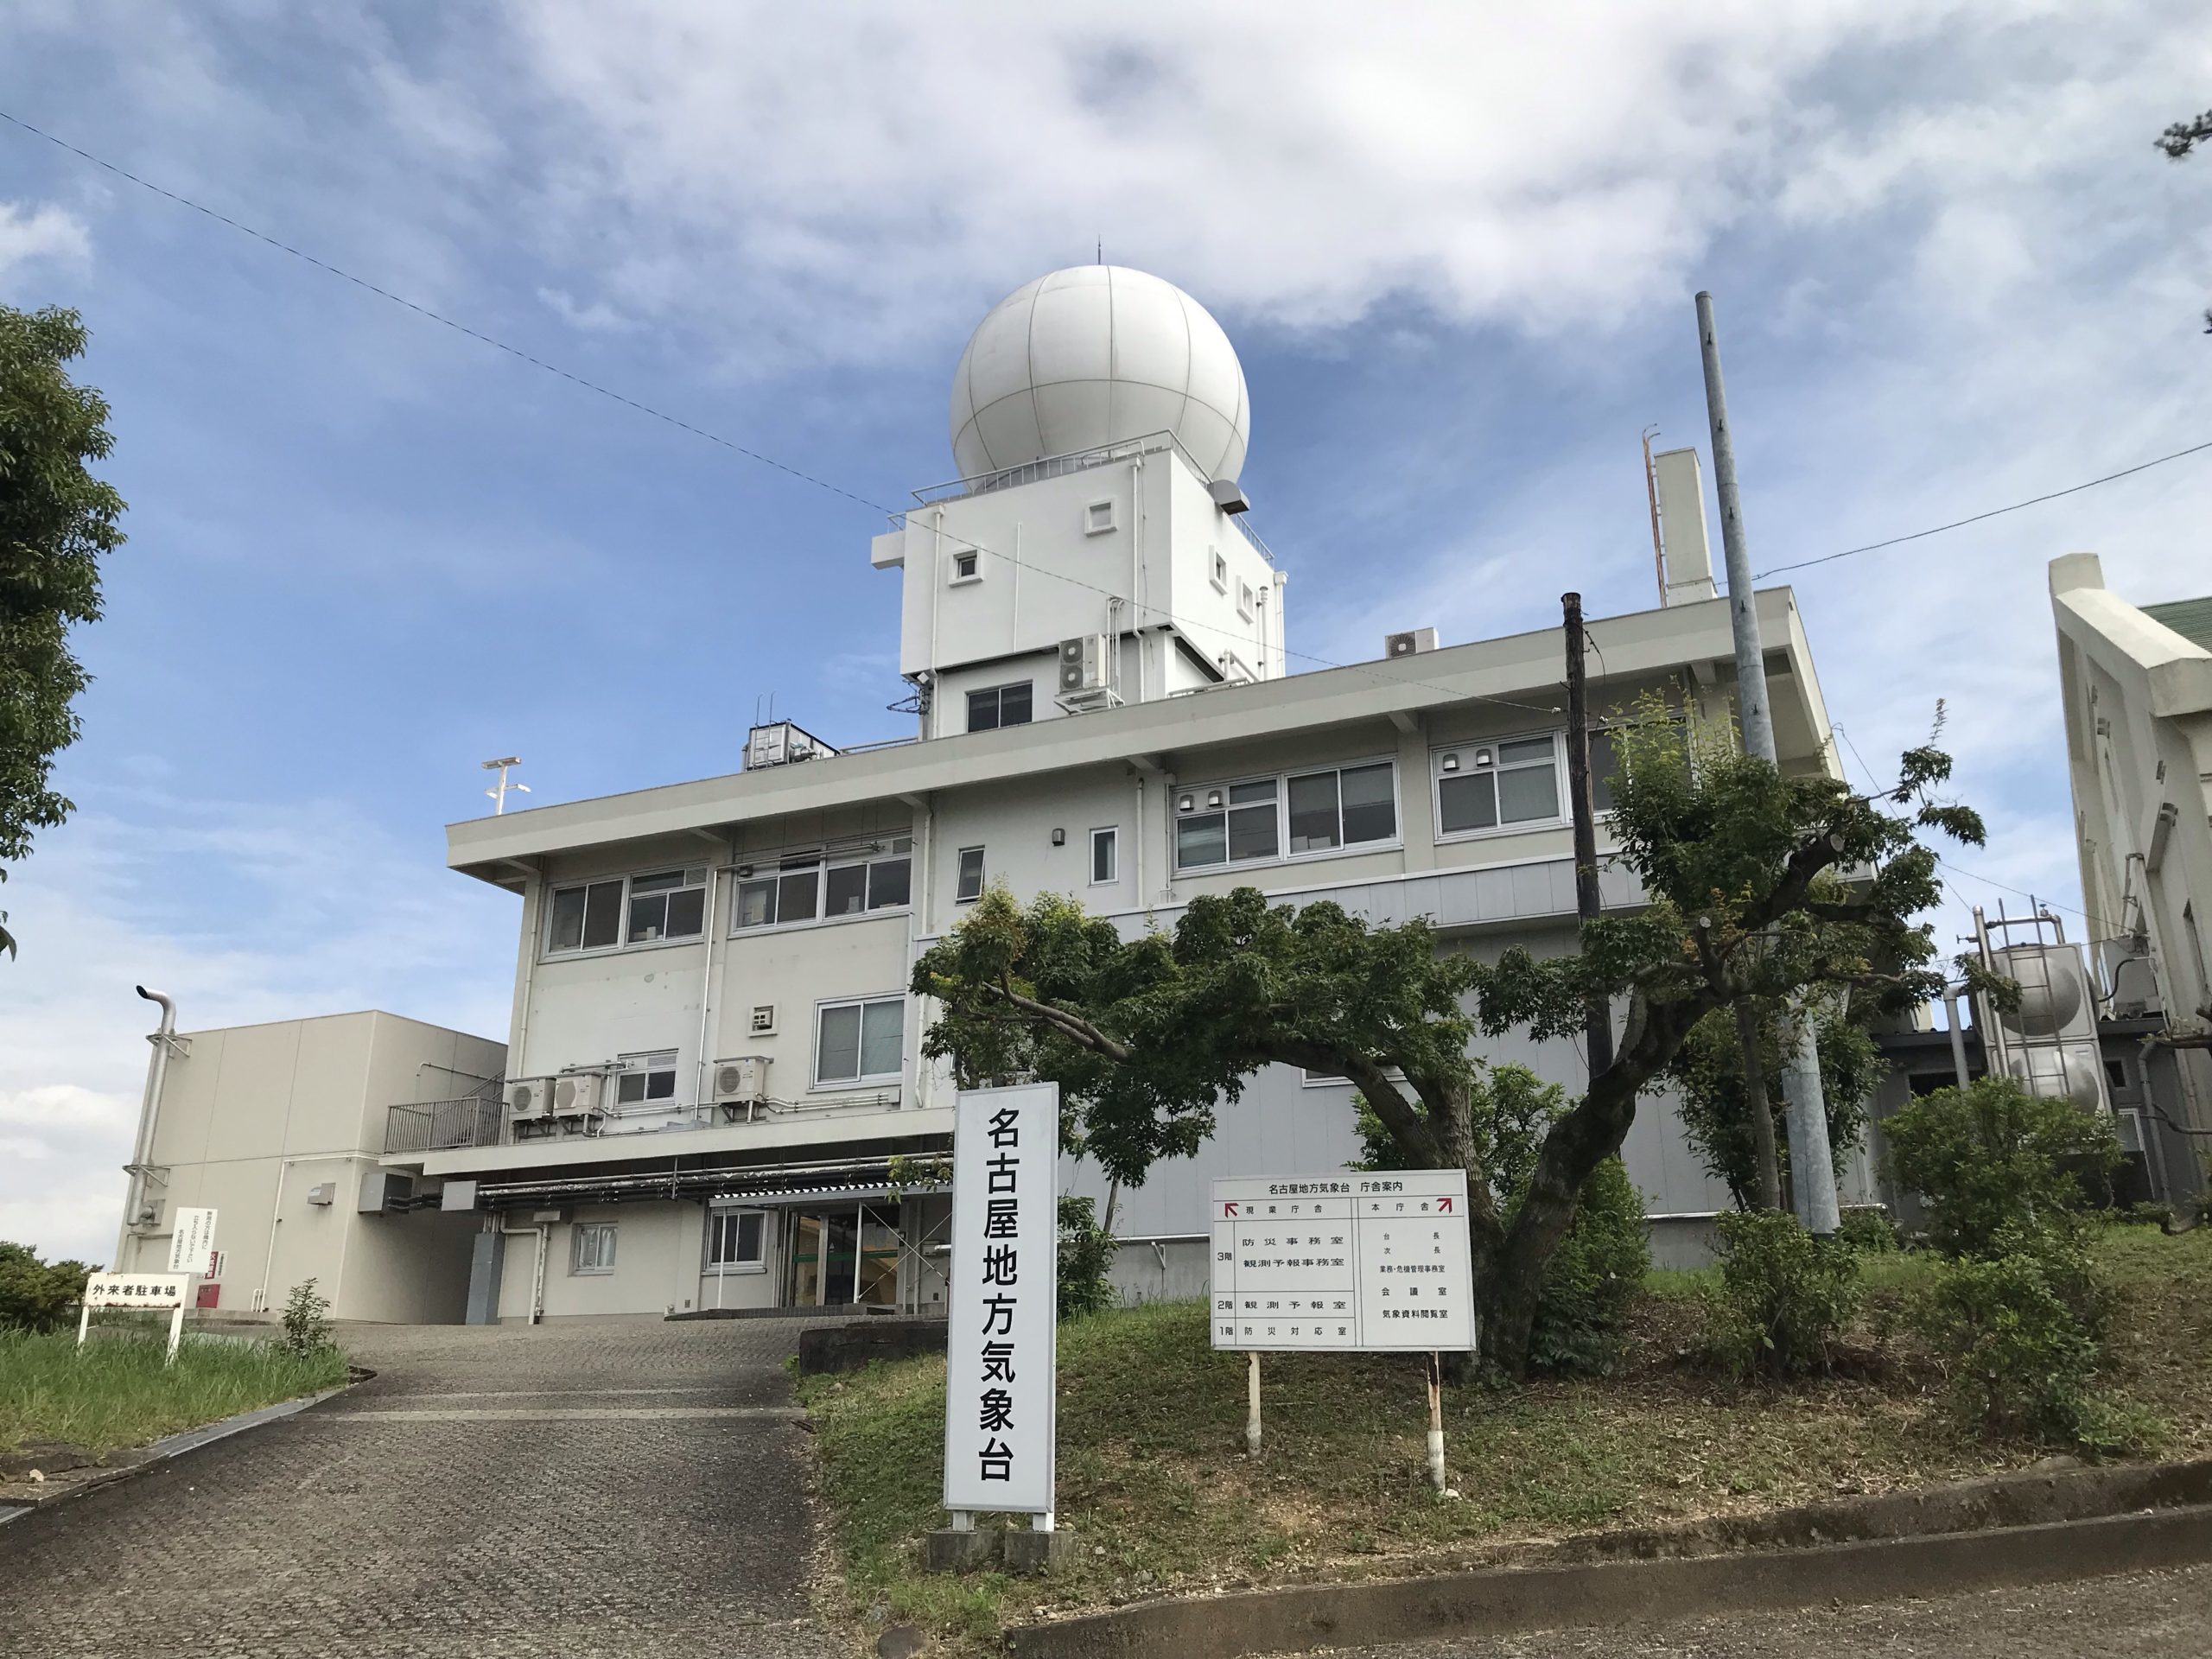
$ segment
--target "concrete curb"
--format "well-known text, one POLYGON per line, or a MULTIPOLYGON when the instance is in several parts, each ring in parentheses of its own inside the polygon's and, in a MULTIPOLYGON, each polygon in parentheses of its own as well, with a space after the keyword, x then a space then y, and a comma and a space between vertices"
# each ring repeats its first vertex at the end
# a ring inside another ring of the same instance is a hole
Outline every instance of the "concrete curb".
POLYGON ((2054 1581, 2212 1560, 2212 1460, 2174 1465, 2019 1474, 1671 1531, 1634 1531, 1565 1541, 1516 1565, 1410 1580, 1292 1586, 1211 1598, 1158 1601, 1009 1631, 1006 1648, 1021 1659, 1177 1659, 1193 1652, 1230 1656, 1580 1626, 1660 1622, 1736 1610, 1947 1593, 2027 1582, 2054 1581))
POLYGON ((56 1485, 56 1489, 23 1499, 0 1500, 0 1525, 19 1521, 149 1471, 171 1460, 232 1436, 295 1414, 347 1392, 375 1376, 376 1372, 356 1367, 346 1382, 313 1395, 279 1402, 167 1436, 145 1446, 127 1449, 130 1462, 100 1468, 86 1478, 56 1485))

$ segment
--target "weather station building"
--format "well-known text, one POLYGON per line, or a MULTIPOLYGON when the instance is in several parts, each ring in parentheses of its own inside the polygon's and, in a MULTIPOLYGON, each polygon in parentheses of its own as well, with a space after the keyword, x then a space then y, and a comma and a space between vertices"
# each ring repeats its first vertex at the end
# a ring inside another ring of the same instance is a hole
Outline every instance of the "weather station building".
MULTIPOLYGON (((953 1085, 918 1053, 931 1011, 906 992, 914 958, 995 881, 1020 899, 1059 891, 1132 934, 1173 926, 1192 898, 1250 885, 1288 904, 1328 899, 1379 924, 1429 917, 1450 950, 1564 952, 1576 939, 1560 629, 1449 645, 1421 626, 1389 636, 1376 660, 1292 674, 1284 640, 1288 577, 1252 529, 1239 479, 1252 429, 1244 377, 1226 334, 1197 301, 1156 276, 1102 264, 1054 272, 1010 294, 977 327, 953 375, 950 427, 957 480, 924 490, 868 550, 873 570, 901 583, 899 671, 912 690, 913 735, 843 749, 786 721, 753 729, 737 772, 458 823, 448 830, 449 867, 518 896, 513 1005, 501 1074, 442 1100, 394 1096, 378 1163, 408 1185, 397 1226, 464 1224, 448 1267, 470 1320, 813 1306, 943 1311, 953 1085)), ((1114 1197, 1118 1282, 1133 1297, 1204 1293, 1206 1183, 1216 1176, 1337 1169, 1358 1153, 1348 1082, 1275 1066, 1255 1079, 1202 1150, 1114 1197)), ((1732 702, 1734 651, 1726 603, 1714 595, 1694 451, 1658 461, 1669 604, 1605 620, 1593 708, 1622 709, 1649 690, 1718 715, 1732 702)), ((1713 1213, 1729 1207, 1662 1095, 1646 1097, 1624 1151, 1663 1259, 1696 1259, 1713 1213)), ((1757 595, 1784 768, 1837 769, 1805 627, 1789 589, 1757 595)), ((1579 1091, 1586 1077, 1579 1047, 1504 1038, 1483 1047, 1579 1091)), ((1633 879, 1606 870, 1605 903, 1637 905, 1633 879)), ((1077 1163, 1066 1180, 1104 1202, 1100 1172, 1077 1163)), ((1840 1172, 1848 1200, 1870 1196, 1863 1160, 1840 1172)))

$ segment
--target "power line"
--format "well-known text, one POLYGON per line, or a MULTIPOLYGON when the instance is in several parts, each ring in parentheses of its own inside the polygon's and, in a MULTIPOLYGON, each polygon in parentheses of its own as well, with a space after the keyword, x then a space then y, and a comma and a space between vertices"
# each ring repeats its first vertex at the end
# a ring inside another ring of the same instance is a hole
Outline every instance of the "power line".
POLYGON ((2212 449, 2212 439, 2101 477, 1930 528, 1807 560, 1778 565, 1757 573, 1754 582, 1778 574, 1816 566, 1921 539, 2090 489, 2195 454, 2212 449))
MULTIPOLYGON (((0 120, 164 199, 211 219, 417 315, 628 409, 900 523, 907 514, 751 448, 527 352, 302 250, 289 243, 143 177, 0 109, 0 120)), ((1375 672, 1358 664, 1340 664, 1313 653, 1293 650, 1284 644, 1281 654, 1330 669, 1351 669, 1381 683, 1430 690, 1458 700, 1490 703, 1544 715, 1556 715, 1560 709, 1375 672)), ((931 524, 938 543, 953 540, 960 550, 974 550, 1036 575, 1060 581, 1135 607, 1137 600, 1057 570, 1037 565, 978 543, 952 537, 931 524)), ((1243 641, 1245 635, 1221 626, 1183 616, 1147 603, 1142 608, 1180 625, 1243 641)))

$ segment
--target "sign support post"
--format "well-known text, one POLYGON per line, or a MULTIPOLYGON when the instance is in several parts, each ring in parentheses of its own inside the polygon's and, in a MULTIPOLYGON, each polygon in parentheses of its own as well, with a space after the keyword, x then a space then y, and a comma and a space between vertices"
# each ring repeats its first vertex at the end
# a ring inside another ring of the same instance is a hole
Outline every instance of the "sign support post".
POLYGON ((1248 1421, 1244 1433, 1249 1453, 1257 1457, 1262 1446, 1262 1436, 1261 1395, 1261 1354, 1255 1349, 1249 1355, 1248 1388, 1248 1421))
POLYGON ((1428 1415, 1427 1446, 1427 1468, 1432 1484, 1440 1495, 1447 1491, 1445 1463, 1441 1408, 1441 1369, 1440 1353, 1432 1351, 1427 1359, 1427 1389, 1428 1415))

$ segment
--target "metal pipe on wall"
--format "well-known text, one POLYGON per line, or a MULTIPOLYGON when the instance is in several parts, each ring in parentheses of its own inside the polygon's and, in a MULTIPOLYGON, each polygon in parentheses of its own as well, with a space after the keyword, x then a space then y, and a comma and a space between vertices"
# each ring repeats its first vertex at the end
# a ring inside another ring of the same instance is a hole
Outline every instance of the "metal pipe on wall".
POLYGON ((135 988, 139 997, 156 1003, 162 1011, 156 1031, 147 1037, 151 1048, 124 1211, 123 1237, 118 1240, 117 1267, 122 1268, 122 1243, 140 1223, 146 1202, 146 1167, 150 1165, 167 1062, 175 1039, 175 1007, 173 997, 138 984, 135 988))

